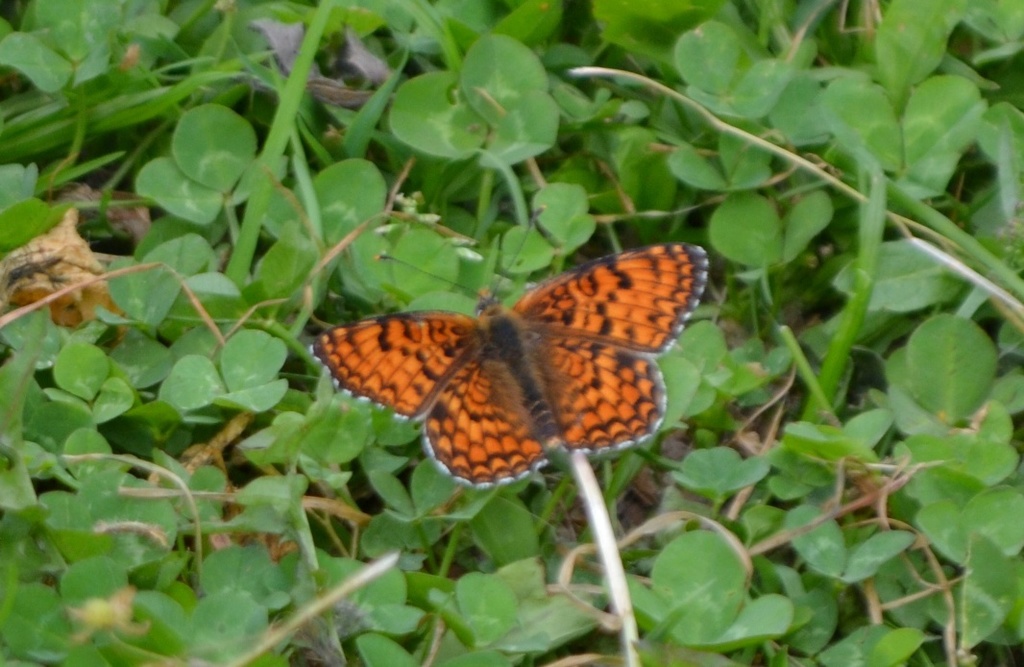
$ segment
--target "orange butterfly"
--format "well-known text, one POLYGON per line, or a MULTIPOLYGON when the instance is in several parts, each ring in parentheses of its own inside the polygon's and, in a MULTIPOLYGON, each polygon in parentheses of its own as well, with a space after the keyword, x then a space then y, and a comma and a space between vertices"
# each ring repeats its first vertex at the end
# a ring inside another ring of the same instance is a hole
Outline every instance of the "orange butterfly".
POLYGON ((333 328, 317 337, 311 351, 329 370, 338 388, 390 408, 399 416, 424 420, 424 450, 448 473, 461 482, 483 487, 514 481, 546 464, 548 448, 559 447, 595 452, 617 449, 641 442, 655 433, 664 418, 665 392, 662 376, 654 358, 672 345, 697 304, 706 283, 707 259, 703 248, 681 243, 649 246, 590 261, 538 285, 509 309, 489 298, 481 300, 476 318, 452 312, 434 311, 387 315, 333 328))

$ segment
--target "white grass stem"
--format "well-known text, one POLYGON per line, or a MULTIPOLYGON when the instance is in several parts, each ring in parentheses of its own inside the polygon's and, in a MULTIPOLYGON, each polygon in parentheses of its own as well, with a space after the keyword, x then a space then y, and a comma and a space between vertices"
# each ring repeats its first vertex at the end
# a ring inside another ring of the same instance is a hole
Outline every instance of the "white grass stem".
POLYGON ((571 467, 583 500, 599 556, 603 564, 612 611, 620 618, 620 639, 626 667, 640 667, 641 663, 637 647, 639 635, 622 563, 608 511, 600 488, 586 455, 580 451, 573 451, 570 458, 571 467))

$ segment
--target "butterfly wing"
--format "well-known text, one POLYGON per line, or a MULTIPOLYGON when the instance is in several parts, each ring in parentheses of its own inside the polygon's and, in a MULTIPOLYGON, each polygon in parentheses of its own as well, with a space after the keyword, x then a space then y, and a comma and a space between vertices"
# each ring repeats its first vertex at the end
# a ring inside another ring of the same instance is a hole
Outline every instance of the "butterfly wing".
POLYGON ((459 368, 439 394, 424 423, 424 445, 427 452, 451 475, 460 481, 478 486, 509 482, 522 477, 546 462, 543 446, 531 433, 529 416, 521 394, 520 387, 510 375, 507 365, 488 359, 474 359, 459 368))
POLYGON ((568 448, 596 451, 625 447, 639 442, 654 434, 662 422, 665 408, 665 391, 661 372, 653 358, 649 355, 591 339, 567 335, 546 338, 546 368, 545 381, 551 389, 548 393, 562 432, 562 445, 568 448))
POLYGON ((706 283, 707 258, 703 248, 681 243, 674 243, 639 248, 588 262, 540 284, 521 298, 513 309, 531 323, 542 323, 568 329, 578 336, 610 342, 626 348, 648 353, 661 353, 676 340, 686 320, 697 304, 706 283))
POLYGON ((451 376, 472 354, 477 340, 477 320, 461 314, 444 312, 416 312, 383 316, 333 328, 317 337, 312 347, 313 354, 328 368, 338 388, 390 408, 400 415, 411 418, 419 417, 431 406, 440 389, 448 383, 451 376))

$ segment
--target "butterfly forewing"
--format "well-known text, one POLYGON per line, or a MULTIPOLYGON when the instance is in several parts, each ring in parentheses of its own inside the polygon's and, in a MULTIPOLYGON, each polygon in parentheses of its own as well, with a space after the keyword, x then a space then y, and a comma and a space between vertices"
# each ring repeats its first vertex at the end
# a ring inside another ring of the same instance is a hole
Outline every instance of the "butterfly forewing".
POLYGON ((591 261, 542 283, 522 297, 513 309, 529 321, 564 327, 577 335, 610 341, 633 350, 654 353, 663 351, 674 342, 687 318, 697 304, 706 282, 707 258, 702 248, 686 244, 677 243, 646 247, 591 261))
POLYGON ((455 369, 471 355, 476 341, 476 319, 460 314, 445 312, 416 312, 384 316, 330 329, 317 337, 313 345, 313 353, 329 370, 339 388, 393 409, 397 414, 407 417, 419 417, 433 403, 440 387, 444 386, 455 369))

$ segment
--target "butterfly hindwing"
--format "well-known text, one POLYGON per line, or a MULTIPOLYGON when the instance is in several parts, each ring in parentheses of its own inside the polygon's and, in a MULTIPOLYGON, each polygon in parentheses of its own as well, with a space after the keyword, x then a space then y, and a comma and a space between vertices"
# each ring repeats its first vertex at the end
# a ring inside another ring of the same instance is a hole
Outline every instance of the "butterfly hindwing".
POLYGON ((652 357, 610 344, 569 335, 548 337, 546 349, 546 358, 550 368, 551 400, 562 430, 563 447, 594 451, 624 447, 642 441, 656 432, 663 419, 665 407, 665 391, 661 371, 652 357))
POLYGON ((450 381, 440 392, 424 423, 424 443, 426 451, 453 476, 463 481, 482 486, 512 481, 523 476, 544 463, 544 449, 531 432, 531 421, 518 393, 517 383, 504 366, 488 359, 470 361, 458 369, 450 381))

